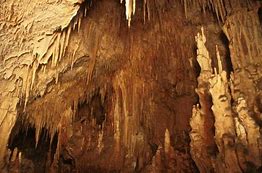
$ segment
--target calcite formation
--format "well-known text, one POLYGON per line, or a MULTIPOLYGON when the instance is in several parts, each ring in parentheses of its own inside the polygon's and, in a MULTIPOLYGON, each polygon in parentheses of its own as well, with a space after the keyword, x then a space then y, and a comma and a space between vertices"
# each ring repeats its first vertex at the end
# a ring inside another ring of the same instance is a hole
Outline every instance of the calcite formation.
POLYGON ((261 138, 260 127, 254 116, 252 116, 252 109, 249 110, 249 108, 245 98, 244 89, 242 95, 237 95, 238 92, 242 92, 240 87, 237 92, 236 89, 237 85, 235 76, 239 76, 233 72, 231 74, 231 81, 228 80, 229 76, 225 70, 223 70, 220 54, 217 45, 216 49, 218 72, 216 68, 212 70, 210 57, 205 46, 206 38, 203 32, 203 27, 202 30, 202 34, 198 34, 196 38, 198 50, 197 60, 201 68, 200 75, 198 79, 199 83, 197 91, 202 88, 201 83, 205 83, 205 89, 210 90, 204 94, 211 95, 212 100, 203 100, 201 93, 197 92, 200 100, 200 105, 208 104, 203 102, 209 102, 212 104, 211 108, 214 119, 214 129, 215 127, 214 141, 218 150, 214 155, 205 154, 205 150, 200 149, 207 145, 204 139, 206 135, 210 135, 205 131, 204 126, 205 120, 208 115, 197 105, 193 107, 190 124, 192 128, 191 135, 191 153, 196 163, 202 172, 213 170, 216 172, 242 172, 243 170, 247 171, 251 169, 258 169, 261 165, 261 138), (209 76, 205 78, 201 77, 208 72, 209 76), (208 157, 212 162, 206 162, 208 157))
POLYGON ((118 1, 108 0, 21 0, 17 1, 3 0, 0 6, 0 172, 162 172, 236 172, 261 171, 262 145, 261 133, 262 111, 262 92, 261 49, 262 43, 261 16, 261 2, 249 0, 183 0, 179 1, 157 0, 122 0, 118 1))

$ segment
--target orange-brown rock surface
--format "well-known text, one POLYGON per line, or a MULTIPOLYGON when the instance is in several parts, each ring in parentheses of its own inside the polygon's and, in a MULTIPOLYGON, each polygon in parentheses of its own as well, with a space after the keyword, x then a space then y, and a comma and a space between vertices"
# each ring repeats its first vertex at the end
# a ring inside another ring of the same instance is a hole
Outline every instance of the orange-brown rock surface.
POLYGON ((254 0, 186 0, 180 1, 158 0, 127 0, 123 1, 103 0, 28 0, 10 1, 2 0, 0 7, 0 166, 1 172, 159 172, 261 172, 262 144, 261 134, 262 114, 262 87, 261 58, 262 54, 261 3, 254 0))

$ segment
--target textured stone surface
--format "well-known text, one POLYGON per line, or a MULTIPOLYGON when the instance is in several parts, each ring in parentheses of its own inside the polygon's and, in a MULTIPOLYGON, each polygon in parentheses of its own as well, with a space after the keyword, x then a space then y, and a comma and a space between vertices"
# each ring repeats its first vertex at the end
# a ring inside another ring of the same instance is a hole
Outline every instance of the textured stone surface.
POLYGON ((198 34, 196 38, 198 50, 197 60, 201 68, 200 76, 198 78, 199 84, 197 90, 200 100, 200 105, 208 105, 212 104, 211 108, 215 121, 213 125, 215 129, 214 140, 218 150, 216 154, 212 157, 212 166, 207 162, 202 162, 206 157, 205 153, 201 149, 206 143, 203 136, 211 135, 204 128, 204 123, 208 116, 208 114, 201 110, 198 105, 193 107, 192 116, 190 123, 192 128, 191 135, 191 153, 201 172, 206 172, 212 169, 218 172, 242 172, 251 171, 260 172, 261 166, 261 149, 260 114, 255 104, 255 99, 256 95, 260 95, 259 89, 253 84, 255 79, 250 76, 255 75, 258 79, 260 75, 258 69, 253 66, 260 66, 259 58, 254 58, 260 51, 260 41, 255 41, 261 39, 259 34, 255 36, 251 32, 255 32, 261 33, 257 15, 257 10, 247 12, 243 9, 243 13, 237 13, 228 18, 224 26, 224 30, 229 40, 230 55, 234 71, 231 73, 229 82, 227 73, 223 68, 221 59, 218 48, 216 45, 218 67, 213 70, 210 61, 210 57, 205 45, 206 39, 202 28, 202 34, 198 34), (212 101, 203 99, 203 93, 199 92, 201 90, 208 90, 204 94, 212 97, 212 101), (253 37, 252 41, 247 41, 248 37, 243 38, 244 41, 240 41, 244 33, 248 33, 250 37, 253 37), (246 31, 250 26, 254 27, 252 31, 246 31), (249 21, 255 24, 249 26, 249 21), (248 53, 251 58, 245 57, 248 53), (240 72, 245 69, 249 72, 240 72), (237 26, 235 22, 242 23, 237 26), (256 47, 251 50, 250 47, 256 47), (249 18, 248 22, 245 18, 249 18), (238 20, 241 17, 241 22, 238 20), (243 66, 249 66, 245 68, 243 66))
POLYGON ((261 119, 260 66, 261 26, 257 13, 260 4, 252 1, 232 0, 227 2, 214 0, 192 1, 193 0, 173 1, 162 0, 156 1, 148 0, 138 1, 132 0, 120 1, 75 1, 71 0, 43 1, 2 1, 0 7, 0 160, 2 172, 113 172, 196 172, 198 167, 200 172, 214 171, 219 172, 241 172, 261 166, 261 119), (197 94, 201 103, 192 109, 193 104, 197 104, 197 94), (202 25, 205 29, 205 37, 203 31, 198 35, 202 25), (218 53, 216 49, 220 51, 219 61, 215 58, 218 53), (234 70, 229 81, 230 69, 234 70), (191 142, 189 138, 190 124, 192 129, 190 134, 191 142), (214 68, 218 66, 216 74, 214 68))

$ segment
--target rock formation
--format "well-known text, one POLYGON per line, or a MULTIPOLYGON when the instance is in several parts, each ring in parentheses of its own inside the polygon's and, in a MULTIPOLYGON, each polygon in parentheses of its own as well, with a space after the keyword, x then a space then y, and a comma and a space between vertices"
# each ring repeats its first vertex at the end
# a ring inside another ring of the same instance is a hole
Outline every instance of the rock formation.
POLYGON ((262 70, 261 66, 262 46, 262 13, 261 2, 254 0, 183 0, 179 1, 161 0, 122 0, 118 1, 108 0, 25 0, 13 1, 2 0, 0 9, 0 172, 168 172, 261 172, 262 144, 261 132, 262 116, 262 70))
POLYGON ((251 171, 249 169, 258 170, 262 162, 262 154, 260 149, 261 143, 261 138, 260 127, 251 113, 253 110, 249 110, 247 103, 244 97, 244 93, 237 95, 238 92, 242 92, 240 88, 236 89, 240 83, 236 83, 236 78, 233 76, 239 76, 233 72, 231 74, 231 85, 229 82, 227 72, 223 68, 218 48, 216 45, 218 72, 216 68, 212 69, 209 54, 205 46, 206 38, 202 29, 202 33, 197 35, 196 39, 198 50, 197 60, 201 68, 200 76, 198 78, 198 86, 197 91, 206 89, 205 95, 209 95, 212 97, 212 101, 203 99, 204 92, 198 92, 200 105, 209 105, 204 102, 209 102, 212 104, 211 108, 214 119, 214 129, 215 127, 214 141, 218 150, 214 155, 209 155, 203 147, 207 145, 205 138, 210 135, 205 128, 205 124, 206 120, 209 115, 205 113, 204 108, 199 109, 199 105, 193 106, 192 117, 190 123, 192 130, 190 135, 191 137, 191 154, 201 172, 208 172, 212 170, 216 172, 234 172, 251 171), (204 89, 202 83, 206 84, 204 89), (206 78, 203 77, 205 74, 206 78))

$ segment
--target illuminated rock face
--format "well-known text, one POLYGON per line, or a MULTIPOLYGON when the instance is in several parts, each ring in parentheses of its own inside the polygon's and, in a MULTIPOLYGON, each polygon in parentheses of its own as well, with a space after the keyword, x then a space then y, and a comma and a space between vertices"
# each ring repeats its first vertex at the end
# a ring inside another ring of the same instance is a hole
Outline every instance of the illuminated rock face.
POLYGON ((190 124, 192 128, 191 135, 191 154, 201 172, 208 172, 212 170, 219 172, 261 171, 262 158, 261 145, 262 134, 260 130, 261 126, 261 114, 258 110, 259 105, 256 97, 260 97, 260 89, 255 85, 256 81, 261 77, 260 68, 260 59, 255 58, 258 54, 257 50, 261 50, 262 46, 257 40, 262 38, 258 17, 256 11, 238 13, 228 18, 224 26, 224 30, 230 42, 229 47, 234 71, 229 76, 223 68, 218 48, 216 45, 218 69, 212 70, 210 57, 205 46, 206 39, 202 28, 202 34, 198 34, 196 39, 198 50, 197 60, 201 68, 200 76, 198 78, 198 87, 196 91, 199 96, 199 100, 201 108, 197 105, 193 107, 190 124), (204 141, 211 134, 206 132, 204 128, 209 116, 207 112, 204 108, 208 103, 204 102, 209 102, 209 112, 211 109, 214 117, 214 127, 215 131, 213 140, 218 149, 216 154, 211 156, 207 156, 205 147, 209 144, 204 141), (212 100, 206 101, 202 95, 211 96, 212 100), (252 23, 253 30, 247 31, 249 23, 252 23), (254 31, 260 33, 256 37, 252 36, 254 31), (236 26, 236 21, 241 24, 236 26), (210 162, 205 158, 211 158, 210 162), (250 37, 254 39, 251 42, 250 37), (207 92, 198 92, 204 90, 207 92), (250 47, 256 48, 251 50, 250 47), (251 21, 247 21, 247 17, 251 21), (243 19, 240 22, 239 18, 243 19), (246 71, 245 73, 240 71, 246 71), (204 83, 207 85, 202 85, 204 83))
POLYGON ((19 1, 3 1, 0 7, 0 172, 175 172, 213 172, 241 172, 258 170, 261 165, 261 111, 261 47, 262 40, 261 25, 258 14, 259 3, 241 0, 219 1, 210 0, 198 1, 185 0, 180 2, 163 0, 156 1, 148 0, 135 0, 115 1, 111 0, 92 1, 66 0, 32 1, 23 0, 19 1))

